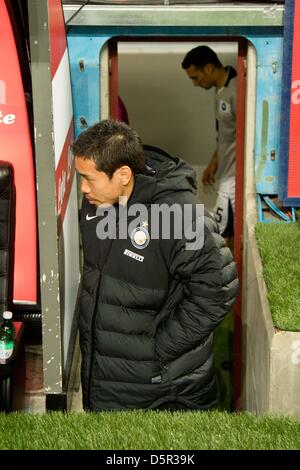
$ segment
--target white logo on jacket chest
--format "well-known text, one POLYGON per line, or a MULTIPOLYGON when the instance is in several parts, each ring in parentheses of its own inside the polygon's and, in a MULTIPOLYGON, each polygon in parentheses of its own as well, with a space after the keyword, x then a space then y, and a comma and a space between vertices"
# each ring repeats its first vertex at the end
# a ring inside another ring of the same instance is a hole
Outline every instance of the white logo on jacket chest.
POLYGON ((137 261, 142 262, 144 261, 144 256, 139 255, 127 249, 125 249, 124 254, 125 255, 132 258, 137 261))
POLYGON ((97 217, 98 217, 98 215, 90 216, 88 215, 90 214, 86 214, 86 220, 89 221, 97 217))
POLYGON ((148 224, 147 222, 143 222, 143 225, 134 229, 131 235, 131 241, 135 248, 139 249, 143 249, 147 247, 150 241, 150 236, 145 224, 149 225, 148 224))

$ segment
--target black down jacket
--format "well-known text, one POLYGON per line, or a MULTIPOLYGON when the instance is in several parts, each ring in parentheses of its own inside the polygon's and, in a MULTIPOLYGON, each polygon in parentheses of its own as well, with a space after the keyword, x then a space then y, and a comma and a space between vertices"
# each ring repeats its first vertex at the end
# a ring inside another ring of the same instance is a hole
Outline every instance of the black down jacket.
MULTIPOLYGON (((98 239, 96 232, 102 218, 97 215, 95 207, 84 198, 80 221, 84 253, 84 265, 80 303, 79 327, 82 356, 82 383, 84 408, 95 411, 118 409, 152 409, 168 402, 177 402, 193 409, 206 409, 218 403, 213 363, 212 344, 212 333, 233 305, 238 289, 238 283, 235 266, 229 249, 225 247, 223 239, 217 232, 217 226, 209 216, 202 217, 205 223, 203 248, 187 251, 184 238, 155 239, 151 234, 151 216, 145 221, 150 237, 148 245, 141 248, 134 246, 134 237, 130 236, 126 239, 98 239)), ((195 171, 185 162, 152 147, 145 147, 147 163, 154 171, 136 176, 134 190, 128 202, 128 211, 133 204, 142 203, 149 209, 152 204, 192 204, 195 209, 195 171)), ((135 217, 128 217, 128 223, 135 217)))

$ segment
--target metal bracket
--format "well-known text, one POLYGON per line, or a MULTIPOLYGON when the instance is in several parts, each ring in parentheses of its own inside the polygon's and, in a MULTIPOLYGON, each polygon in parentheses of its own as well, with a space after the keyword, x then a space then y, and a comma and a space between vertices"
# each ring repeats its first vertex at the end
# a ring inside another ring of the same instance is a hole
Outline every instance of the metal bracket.
MULTIPOLYGON (((259 222, 272 223, 277 223, 283 221, 289 223, 296 223, 295 209, 294 207, 288 208, 279 208, 276 203, 271 197, 266 195, 258 194, 258 214, 259 222), (266 218, 266 213, 268 215, 266 218)), ((278 199, 275 196, 274 199, 278 199)))

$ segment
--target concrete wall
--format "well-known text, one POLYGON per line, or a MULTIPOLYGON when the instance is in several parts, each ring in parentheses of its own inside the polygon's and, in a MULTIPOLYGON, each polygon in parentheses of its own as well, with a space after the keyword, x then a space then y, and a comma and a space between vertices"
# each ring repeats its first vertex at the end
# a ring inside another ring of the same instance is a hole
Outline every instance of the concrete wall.
POLYGON ((246 264, 244 283, 243 337, 244 374, 243 381, 243 408, 259 415, 271 412, 272 413, 300 417, 300 332, 277 331, 274 327, 267 297, 267 292, 263 276, 263 269, 254 234, 254 225, 249 217, 245 228, 246 264))
POLYGON ((256 74, 255 55, 254 49, 250 47, 248 57, 248 79, 246 117, 247 127, 245 147, 245 182, 244 205, 244 236, 243 283, 243 370, 242 393, 242 408, 259 415, 269 413, 288 415, 300 417, 300 333, 275 330, 267 298, 267 292, 263 276, 263 268, 259 254, 254 232, 254 228, 257 221, 256 195, 254 181, 254 146, 255 108, 254 103, 256 74))

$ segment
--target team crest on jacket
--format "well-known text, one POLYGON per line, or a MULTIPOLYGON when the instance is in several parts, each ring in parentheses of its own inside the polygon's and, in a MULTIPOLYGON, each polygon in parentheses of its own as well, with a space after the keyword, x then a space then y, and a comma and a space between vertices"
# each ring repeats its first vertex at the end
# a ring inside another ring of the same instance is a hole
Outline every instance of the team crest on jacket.
POLYGON ((132 232, 131 237, 131 241, 134 247, 138 249, 143 249, 147 247, 150 241, 150 236, 148 231, 146 227, 142 226, 138 227, 136 227, 132 232))
POLYGON ((231 107, 230 103, 227 102, 223 100, 220 100, 219 107, 219 111, 223 114, 230 114, 231 112, 231 107))

